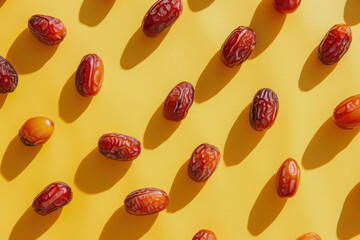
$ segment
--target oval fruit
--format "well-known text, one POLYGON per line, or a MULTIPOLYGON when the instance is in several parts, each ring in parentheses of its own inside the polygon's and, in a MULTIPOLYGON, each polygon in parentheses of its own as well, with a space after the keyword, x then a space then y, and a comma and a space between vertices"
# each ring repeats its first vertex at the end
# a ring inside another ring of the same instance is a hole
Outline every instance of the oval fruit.
POLYGON ((25 145, 29 146, 33 146, 45 143, 52 136, 54 129, 54 125, 53 121, 49 118, 45 117, 35 117, 27 120, 20 129, 19 131, 19 135, 20 139, 25 145))
POLYGON ((360 125, 360 94, 349 97, 342 102, 334 109, 333 114, 333 119, 337 125, 341 128, 346 129, 351 129, 356 127, 360 125))
POLYGON ((289 158, 282 164, 277 173, 276 180, 277 188, 277 192, 280 197, 287 198, 293 197, 297 191, 300 180, 300 169, 297 163, 294 159, 290 158, 289 158))
POLYGON ((0 56, 0 93, 7 93, 12 92, 16 89, 18 82, 18 76, 15 70, 8 60, 0 56))
POLYGON ((207 230, 200 230, 200 231, 196 233, 192 240, 217 240, 216 236, 213 231, 207 230))
POLYGON ((301 0, 273 0, 273 4, 276 10, 280 12, 285 14, 294 12, 299 6, 301 2, 301 0))
POLYGON ((307 233, 303 235, 296 239, 299 240, 322 240, 322 239, 318 234, 311 232, 312 233, 307 233))

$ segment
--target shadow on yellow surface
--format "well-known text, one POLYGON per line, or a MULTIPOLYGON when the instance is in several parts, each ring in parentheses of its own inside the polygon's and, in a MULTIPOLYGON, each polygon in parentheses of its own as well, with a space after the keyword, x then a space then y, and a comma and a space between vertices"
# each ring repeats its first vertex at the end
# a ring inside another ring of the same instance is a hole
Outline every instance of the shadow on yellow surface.
POLYGON ((227 166, 235 165, 241 163, 251 152, 257 145, 263 137, 265 135, 265 131, 259 132, 252 129, 249 120, 250 103, 241 113, 233 125, 227 138, 224 149, 224 156, 223 154, 224 161, 227 166))
POLYGON ((338 63, 331 65, 326 65, 322 63, 318 57, 318 46, 316 46, 314 50, 313 50, 303 66, 299 80, 299 86, 300 90, 304 91, 308 91, 312 89, 316 86, 328 76, 335 68, 337 64, 338 63))
POLYGON ((182 121, 176 122, 174 122, 166 119, 163 115, 163 107, 164 103, 161 103, 161 104, 152 116, 148 124, 144 134, 143 143, 144 147, 148 149, 154 149, 156 148, 166 141, 176 130, 179 126, 181 122, 182 121))
POLYGON ((347 147, 353 139, 358 133, 360 129, 345 130, 338 127, 333 121, 331 116, 319 129, 315 134, 308 145, 304 153, 302 160, 302 164, 305 169, 313 169, 321 166, 327 163, 333 159, 336 155, 347 147))
POLYGON ((37 239, 49 229, 56 221, 59 217, 61 213, 62 209, 57 210, 45 216, 41 216, 34 211, 32 207, 29 207, 17 222, 13 228, 9 237, 9 240, 32 240, 37 239))
POLYGON ((165 209, 169 212, 173 213, 183 208, 195 198, 205 185, 205 182, 198 183, 194 181, 190 178, 188 174, 188 169, 189 161, 188 159, 181 167, 177 173, 173 182, 171 189, 169 193, 169 206, 165 209))
POLYGON ((346 3, 344 10, 344 19, 347 24, 351 26, 351 25, 355 25, 359 23, 360 23, 360 14, 359 16, 360 8, 360 1, 356 0, 347 0, 346 3))
POLYGON ((79 18, 80 22, 87 25, 91 27, 93 27, 97 25, 102 22, 110 11, 115 2, 115 0, 84 0, 81 6, 79 14, 79 18))
POLYGON ((277 195, 276 186, 276 174, 274 174, 266 184, 263 188, 261 192, 255 202, 251 210, 248 221, 248 230, 252 235, 256 236, 262 233, 265 229, 271 225, 271 224, 277 217, 285 206, 287 200, 286 198, 282 198, 277 195))
POLYGON ((120 64, 123 69, 128 70, 134 67, 143 61, 154 52, 165 38, 170 28, 165 29, 162 33, 155 37, 147 37, 143 31, 141 26, 133 35, 127 44, 123 52, 120 60, 120 64))
POLYGON ((212 4, 215 0, 188 0, 188 5, 190 9, 190 10, 195 11, 200 11, 206 8, 212 4))
POLYGON ((76 89, 75 82, 76 72, 74 72, 67 81, 64 86, 60 94, 58 107, 59 105, 59 116, 64 120, 67 122, 72 122, 74 121, 81 116, 82 113, 86 110, 90 103, 92 99, 92 97, 84 97, 79 94, 76 89))
POLYGON ((226 66, 220 59, 220 54, 218 51, 212 58, 203 71, 200 76, 195 87, 195 101, 200 103, 210 99, 223 89, 237 73, 240 70, 241 66, 234 68, 230 68, 226 66))
POLYGON ((26 74, 34 72, 38 70, 53 56, 57 49, 58 45, 50 46, 42 43, 34 37, 28 28, 27 28, 21 32, 21 33, 16 39, 8 51, 6 59, 13 65, 16 71, 20 74, 26 74))
POLYGON ((107 158, 100 153, 96 147, 83 159, 78 168, 76 172, 75 179, 75 184, 83 191, 92 194, 100 193, 109 189, 117 183, 126 173, 130 167, 133 161, 118 161, 107 158))
POLYGON ((0 0, 0 6, 1 8, 3 4, 4 4, 6 0, 0 0))
POLYGON ((8 146, 3 156, 1 167, 1 172, 4 177, 9 181, 10 181, 17 177, 31 162, 36 156, 41 149, 43 145, 31 146, 33 147, 25 146, 20 140, 17 134, 11 141, 8 146))
POLYGON ((266 50, 275 39, 279 33, 286 19, 286 15, 280 13, 276 11, 272 4, 272 0, 262 0, 256 9, 250 24, 250 28, 256 32, 257 41, 256 46, 254 50, 248 59, 252 59, 256 57, 266 50))
POLYGON ((2 108, 6 100, 8 94, 0 94, 0 110, 2 108))
POLYGON ((144 216, 135 216, 127 213, 124 206, 122 206, 113 214, 104 227, 99 239, 102 240, 111 240, 115 239, 138 240, 149 231, 155 222, 159 214, 155 214, 144 216))

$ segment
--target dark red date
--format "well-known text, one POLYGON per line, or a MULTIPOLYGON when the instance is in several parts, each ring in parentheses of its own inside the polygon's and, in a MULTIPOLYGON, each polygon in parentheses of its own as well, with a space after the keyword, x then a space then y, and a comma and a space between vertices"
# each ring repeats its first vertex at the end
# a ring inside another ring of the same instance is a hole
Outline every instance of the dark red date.
POLYGON ((312 233, 307 233, 303 235, 296 239, 299 240, 322 240, 322 239, 318 234, 311 232, 312 233))
POLYGON ((12 92, 16 89, 18 82, 18 76, 15 70, 11 64, 4 58, 0 56, 0 93, 7 93, 12 92))
POLYGON ((217 240, 216 236, 213 231, 207 230, 200 230, 200 231, 196 233, 192 240, 217 240))
POLYGON ((333 114, 333 119, 337 125, 341 128, 346 129, 352 129, 359 126, 360 124, 360 94, 359 94, 348 98, 343 101, 334 109, 333 114))
POLYGON ((273 3, 274 6, 276 10, 280 12, 285 14, 294 12, 299 6, 301 2, 301 0, 274 0, 273 3))
POLYGON ((300 180, 300 169, 297 163, 294 159, 290 158, 289 158, 282 164, 277 173, 276 179, 277 187, 277 192, 280 197, 287 198, 293 197, 297 191, 300 180))

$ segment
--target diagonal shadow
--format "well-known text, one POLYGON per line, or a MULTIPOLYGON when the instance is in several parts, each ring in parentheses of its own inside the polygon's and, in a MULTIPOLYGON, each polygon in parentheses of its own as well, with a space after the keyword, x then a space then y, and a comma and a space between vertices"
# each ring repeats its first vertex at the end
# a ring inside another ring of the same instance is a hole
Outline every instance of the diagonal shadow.
POLYGON ((79 18, 80 22, 91 27, 93 27, 101 23, 109 13, 115 2, 115 0, 84 0, 81 6, 79 13, 79 18))

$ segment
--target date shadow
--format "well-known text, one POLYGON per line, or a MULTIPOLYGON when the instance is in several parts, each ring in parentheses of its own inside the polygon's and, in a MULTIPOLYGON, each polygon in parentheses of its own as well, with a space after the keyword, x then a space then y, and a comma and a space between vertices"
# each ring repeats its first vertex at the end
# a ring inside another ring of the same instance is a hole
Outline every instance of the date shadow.
POLYGON ((81 6, 79 13, 79 18, 80 22, 91 27, 93 27, 101 23, 109 13, 115 2, 115 0, 84 0, 81 6))
POLYGON ((114 186, 126 173, 130 167, 133 161, 118 161, 107 158, 100 153, 96 147, 83 159, 78 168, 76 172, 74 181, 77 186, 83 191, 90 194, 94 194, 102 192, 107 190, 114 186))
POLYGON ((158 214, 147 215, 143 216, 135 216, 127 213, 124 206, 120 207, 111 217, 106 224, 103 229, 99 239, 102 240, 125 239, 128 240, 138 240, 148 232, 151 228, 155 222, 158 216, 158 214))
POLYGON ((143 61, 155 51, 167 35, 169 28, 165 30, 156 37, 150 37, 146 36, 142 30, 141 26, 133 35, 127 44, 123 52, 120 60, 120 64, 123 69, 128 70, 134 67, 143 61))
POLYGON ((276 175, 273 175, 270 179, 265 185, 262 190, 255 202, 251 210, 248 221, 248 231, 254 236, 261 234, 265 229, 271 225, 271 224, 277 217, 280 214, 286 203, 286 198, 282 198, 277 195, 275 180, 276 182, 276 175))
POLYGON ((344 10, 344 19, 347 24, 351 26, 360 23, 360 17, 359 13, 360 9, 360 1, 356 0, 347 0, 346 3, 344 10))
POLYGON ((38 239, 42 235, 56 222, 59 217, 61 213, 62 209, 57 210, 45 216, 38 215, 30 206, 17 222, 10 233, 9 240, 31 240, 38 239))
POLYGON ((75 82, 75 80, 76 72, 74 72, 67 81, 62 89, 61 93, 60 94, 58 106, 59 108, 59 116, 65 121, 69 123, 73 122, 80 117, 85 110, 86 110, 90 103, 92 99, 92 97, 84 97, 79 94, 76 89, 75 82))
POLYGON ((208 100, 213 97, 223 89, 238 72, 242 66, 235 68, 230 68, 226 66, 220 59, 220 52, 218 51, 212 58, 203 71, 200 76, 195 87, 195 101, 199 103, 204 102, 208 100))
POLYGON ((0 94, 0 110, 2 108, 6 100, 8 94, 7 93, 5 94, 0 94))
POLYGON ((4 177, 9 181, 13 180, 15 178, 27 167, 40 151, 43 145, 31 146, 25 146, 20 140, 17 134, 11 141, 8 146, 3 156, 1 167, 1 172, 4 177))
POLYGON ((21 32, 21 33, 16 39, 8 51, 6 59, 13 65, 16 71, 20 74, 28 74, 34 72, 38 70, 53 56, 57 49, 58 45, 50 46, 42 43, 35 38, 32 34, 28 28, 27 28, 21 32))
POLYGON ((256 32, 257 40, 256 46, 254 50, 248 59, 253 59, 259 55, 267 49, 275 39, 281 30, 286 18, 286 15, 280 13, 274 8, 272 4, 272 0, 262 0, 256 9, 250 24, 250 28, 256 32))
POLYGON ((249 113, 251 104, 249 104, 241 113, 233 125, 227 138, 224 149, 224 156, 223 154, 224 161, 227 166, 235 165, 241 163, 251 152, 257 145, 266 133, 264 131, 260 132, 254 130, 251 126, 249 120, 249 113))
POLYGON ((200 11, 210 6, 215 0, 188 0, 188 5, 190 9, 190 10, 195 12, 200 11))
POLYGON ((1 8, 3 4, 4 4, 6 0, 0 0, 0 6, 1 8))
POLYGON ((353 139, 358 133, 360 129, 345 130, 338 127, 333 121, 331 116, 319 129, 315 134, 308 145, 304 153, 302 160, 302 164, 305 169, 313 169, 321 166, 327 163, 333 159, 336 155, 347 147, 353 139))

